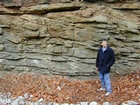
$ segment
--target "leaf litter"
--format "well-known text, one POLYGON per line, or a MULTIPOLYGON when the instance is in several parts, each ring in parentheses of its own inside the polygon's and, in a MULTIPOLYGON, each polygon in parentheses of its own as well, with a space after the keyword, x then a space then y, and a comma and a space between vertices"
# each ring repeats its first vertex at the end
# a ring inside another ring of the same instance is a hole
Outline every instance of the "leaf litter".
POLYGON ((15 98, 19 96, 23 96, 27 98, 25 100, 36 101, 42 98, 46 101, 49 102, 68 103, 89 102, 95 101, 99 103, 108 102, 115 104, 113 105, 118 105, 127 100, 132 100, 137 102, 140 103, 140 71, 138 71, 122 77, 113 77, 111 78, 112 86, 113 93, 109 96, 105 96, 105 91, 99 91, 100 86, 100 82, 99 79, 87 80, 82 80, 72 79, 62 76, 49 76, 41 74, 29 73, 15 74, 11 74, 3 75, 0 79, 0 92, 4 94, 9 93, 11 94, 11 98, 15 98))

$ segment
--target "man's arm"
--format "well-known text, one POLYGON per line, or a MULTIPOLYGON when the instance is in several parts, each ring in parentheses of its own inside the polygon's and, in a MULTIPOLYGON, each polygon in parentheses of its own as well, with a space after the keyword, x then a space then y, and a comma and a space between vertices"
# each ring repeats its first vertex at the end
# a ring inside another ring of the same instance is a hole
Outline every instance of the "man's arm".
POLYGON ((115 55, 113 50, 111 48, 111 52, 110 56, 111 54, 111 59, 108 65, 110 68, 115 62, 115 55))

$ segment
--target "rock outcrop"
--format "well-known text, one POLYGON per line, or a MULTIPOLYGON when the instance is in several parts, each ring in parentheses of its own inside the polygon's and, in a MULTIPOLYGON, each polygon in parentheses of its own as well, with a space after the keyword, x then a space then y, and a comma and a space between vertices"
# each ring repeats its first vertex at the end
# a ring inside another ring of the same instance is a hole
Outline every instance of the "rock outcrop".
POLYGON ((95 62, 97 51, 100 47, 99 40, 103 38, 109 39, 109 45, 114 49, 116 56, 116 62, 112 68, 112 75, 124 75, 128 73, 133 70, 138 70, 140 67, 140 18, 140 3, 135 1, 136 2, 111 3, 109 4, 104 2, 90 3, 85 2, 81 3, 80 2, 64 3, 55 3, 49 4, 47 0, 42 0, 42 3, 39 3, 39 5, 25 6, 9 6, 5 4, 1 3, 0 10, 0 68, 1 72, 11 71, 16 72, 35 72, 47 74, 63 75, 82 76, 92 76, 97 74, 97 71, 95 69, 95 62))

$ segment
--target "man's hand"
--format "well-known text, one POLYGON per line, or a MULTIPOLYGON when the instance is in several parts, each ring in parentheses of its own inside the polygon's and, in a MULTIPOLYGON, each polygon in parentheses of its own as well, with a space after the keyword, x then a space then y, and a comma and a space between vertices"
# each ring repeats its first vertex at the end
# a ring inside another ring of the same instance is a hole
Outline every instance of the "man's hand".
POLYGON ((98 67, 96 67, 95 68, 98 72, 98 67))

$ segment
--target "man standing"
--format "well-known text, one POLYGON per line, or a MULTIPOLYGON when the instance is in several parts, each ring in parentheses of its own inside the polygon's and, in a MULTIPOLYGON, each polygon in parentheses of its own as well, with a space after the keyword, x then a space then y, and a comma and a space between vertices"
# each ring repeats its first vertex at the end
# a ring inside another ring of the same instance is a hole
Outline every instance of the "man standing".
POLYGON ((98 70, 99 74, 100 82, 101 80, 101 84, 102 88, 101 86, 100 90, 105 90, 107 91, 105 95, 106 96, 107 96, 112 93, 111 85, 110 76, 110 69, 113 64, 114 64, 115 60, 115 55, 113 49, 112 49, 108 46, 107 45, 107 40, 105 39, 104 38, 101 42, 101 46, 102 46, 98 51, 96 61, 96 70, 98 70))

